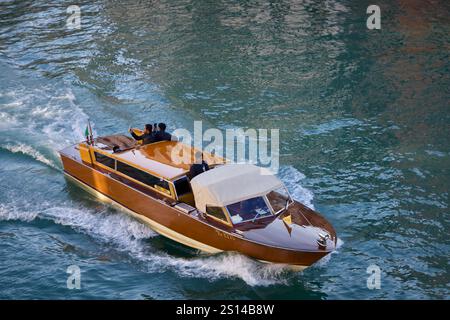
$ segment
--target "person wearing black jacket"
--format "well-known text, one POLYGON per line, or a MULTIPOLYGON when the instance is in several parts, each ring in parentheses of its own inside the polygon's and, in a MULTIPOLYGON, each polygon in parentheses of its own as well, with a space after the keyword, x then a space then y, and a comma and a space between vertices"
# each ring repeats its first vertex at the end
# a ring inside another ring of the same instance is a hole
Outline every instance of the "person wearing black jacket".
POLYGON ((136 135, 130 127, 129 133, 132 135, 134 139, 139 141, 142 140, 142 143, 143 145, 155 142, 161 140, 157 140, 156 136, 152 129, 152 125, 150 124, 146 124, 145 126, 144 133, 141 135, 136 135))
POLYGON ((159 123, 158 126, 159 131, 156 131, 155 135, 156 141, 171 141, 172 139, 172 135, 166 132, 165 133, 166 128, 166 124, 164 123, 159 123))
POLYGON ((209 166, 208 165, 203 159, 203 153, 199 151, 198 150, 195 154, 195 162, 191 165, 190 170, 190 179, 192 179, 196 176, 204 172, 209 170, 209 166))

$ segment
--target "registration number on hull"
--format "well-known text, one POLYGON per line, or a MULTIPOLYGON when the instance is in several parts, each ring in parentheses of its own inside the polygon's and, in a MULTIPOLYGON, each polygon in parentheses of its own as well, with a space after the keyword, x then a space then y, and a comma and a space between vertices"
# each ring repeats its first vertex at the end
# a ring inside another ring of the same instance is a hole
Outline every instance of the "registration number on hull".
POLYGON ((231 240, 235 240, 236 239, 232 236, 222 232, 218 230, 215 230, 216 234, 221 237, 224 238, 231 240))

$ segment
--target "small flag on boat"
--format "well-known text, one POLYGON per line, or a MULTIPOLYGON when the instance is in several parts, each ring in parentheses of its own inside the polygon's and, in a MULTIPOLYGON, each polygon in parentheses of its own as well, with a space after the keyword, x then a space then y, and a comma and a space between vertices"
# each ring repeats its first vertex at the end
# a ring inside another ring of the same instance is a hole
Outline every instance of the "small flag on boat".
POLYGON ((93 135, 92 130, 90 123, 89 119, 85 131, 86 142, 93 145, 94 143, 93 135))

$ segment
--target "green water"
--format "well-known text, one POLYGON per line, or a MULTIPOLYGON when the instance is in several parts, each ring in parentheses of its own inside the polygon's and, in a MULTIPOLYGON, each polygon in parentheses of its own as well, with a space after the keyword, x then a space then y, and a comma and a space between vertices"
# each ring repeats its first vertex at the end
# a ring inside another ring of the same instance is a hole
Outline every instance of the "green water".
POLYGON ((4 1, 0 2, 0 283, 0 298, 118 299, 250 299, 364 299, 449 298, 449 188, 450 166, 449 58, 450 4, 444 1, 380 1, 382 30, 367 30, 367 1, 80 1, 82 29, 68 30, 66 25, 68 1, 4 1), (132 219, 98 201, 64 179, 56 150, 82 138, 88 117, 99 135, 126 131, 129 126, 162 121, 173 128, 192 128, 194 120, 202 120, 205 128, 280 128, 280 177, 296 198, 320 211, 335 227, 342 242, 337 252, 300 274, 275 266, 264 265, 237 254, 204 255, 163 238, 132 219), (67 267, 74 264, 81 268, 81 290, 66 289, 67 267), (367 289, 367 266, 374 264, 381 268, 381 289, 367 289))

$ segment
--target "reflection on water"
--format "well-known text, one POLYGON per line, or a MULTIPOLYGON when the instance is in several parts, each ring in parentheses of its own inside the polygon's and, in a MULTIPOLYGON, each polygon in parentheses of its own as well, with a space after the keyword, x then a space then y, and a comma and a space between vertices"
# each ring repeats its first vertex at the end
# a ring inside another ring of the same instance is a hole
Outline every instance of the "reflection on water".
POLYGON ((92 298, 270 298, 315 299, 338 298, 448 298, 448 200, 450 156, 449 131, 449 4, 441 0, 378 1, 382 14, 382 30, 366 30, 366 11, 369 1, 134 1, 81 1, 82 27, 79 31, 65 28, 67 1, 2 1, 0 5, 0 152, 4 165, 0 170, 0 234, 15 234, 0 245, 9 258, 0 263, 8 272, 0 281, 0 297, 57 297, 61 292, 53 288, 64 284, 66 279, 42 280, 54 260, 61 270, 74 261, 83 265, 92 285, 77 297, 92 298), (117 213, 93 203, 91 197, 71 190, 62 177, 56 150, 80 138, 89 116, 97 133, 112 133, 148 122, 165 121, 171 130, 178 127, 192 128, 193 120, 202 120, 205 127, 280 128, 281 176, 294 196, 322 212, 332 222, 345 244, 327 260, 300 274, 263 267, 244 257, 231 255, 204 257, 160 238, 117 213), (381 291, 366 289, 366 267, 377 263, 383 270, 381 291), (26 272, 42 282, 24 293, 15 289, 27 285, 21 280, 26 272), (16 265, 25 258, 35 259, 36 272, 16 265), (38 248, 49 241, 49 234, 58 239, 44 255, 38 248), (61 243, 68 243, 67 250, 60 250, 61 243), (26 241, 37 244, 26 248, 26 241))

